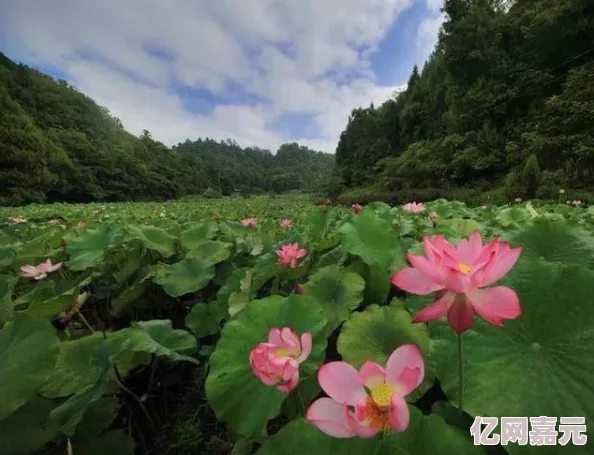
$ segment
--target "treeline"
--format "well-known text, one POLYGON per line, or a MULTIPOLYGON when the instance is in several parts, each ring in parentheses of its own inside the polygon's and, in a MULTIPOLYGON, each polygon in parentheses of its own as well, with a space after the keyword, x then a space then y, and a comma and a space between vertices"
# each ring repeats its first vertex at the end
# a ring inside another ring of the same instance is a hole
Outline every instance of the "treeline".
POLYGON ((488 0, 446 0, 443 9, 445 18, 436 47, 420 73, 415 66, 405 91, 379 106, 354 110, 338 144, 336 155, 337 169, 332 181, 332 191, 337 194, 348 188, 364 187, 429 197, 451 194, 491 194, 497 197, 550 198, 564 188, 594 189, 594 2, 590 0, 522 0, 510 1, 488 0))
POLYGON ((74 202, 172 199, 191 194, 201 194, 210 187, 227 195, 237 190, 246 193, 279 192, 290 190, 314 191, 321 188, 332 171, 335 156, 314 151, 294 143, 282 145, 275 156, 268 150, 241 147, 231 141, 219 142, 208 139, 184 143, 172 148, 152 139, 148 131, 137 137, 125 131, 120 121, 110 115, 108 111, 63 81, 58 81, 22 64, 16 64, 0 53, 0 205, 20 205, 32 202, 74 202))

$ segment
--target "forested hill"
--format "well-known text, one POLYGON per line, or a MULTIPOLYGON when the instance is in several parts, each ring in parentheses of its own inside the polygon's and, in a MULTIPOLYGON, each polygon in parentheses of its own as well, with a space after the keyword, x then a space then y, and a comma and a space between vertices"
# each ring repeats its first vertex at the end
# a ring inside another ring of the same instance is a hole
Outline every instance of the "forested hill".
POLYGON ((119 120, 111 116, 107 110, 63 81, 58 81, 24 65, 16 64, 0 53, 0 204, 18 205, 33 202, 65 201, 70 202, 171 199, 190 194, 202 194, 209 186, 228 194, 234 191, 251 192, 297 190, 310 191, 318 189, 328 178, 334 165, 334 155, 316 152, 296 144, 283 144, 275 155, 265 150, 240 147, 231 141, 219 142, 207 139, 184 143, 172 148, 154 140, 146 130, 139 138, 125 131, 119 120))
POLYGON ((560 188, 594 189, 594 2, 590 0, 446 0, 444 7, 445 19, 435 50, 421 71, 413 70, 406 90, 380 106, 354 110, 338 145, 336 156, 337 170, 334 180, 334 191, 339 192, 347 188, 366 187, 431 197, 450 191, 458 194, 484 192, 503 197, 552 197, 560 188))

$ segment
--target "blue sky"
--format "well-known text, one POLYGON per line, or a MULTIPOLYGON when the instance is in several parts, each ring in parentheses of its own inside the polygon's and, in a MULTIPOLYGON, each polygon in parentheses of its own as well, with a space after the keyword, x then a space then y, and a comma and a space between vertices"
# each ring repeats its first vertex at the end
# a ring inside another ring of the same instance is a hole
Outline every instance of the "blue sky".
POLYGON ((0 1, 0 51, 57 78, 65 79, 109 110, 135 135, 148 128, 155 138, 171 145, 189 138, 210 137, 218 140, 230 138, 245 146, 254 145, 274 150, 284 141, 295 141, 333 154, 339 136, 352 109, 372 103, 378 105, 403 88, 414 64, 422 65, 432 49, 443 17, 439 10, 443 0, 255 0, 249 3, 242 0, 178 0, 172 3, 153 0, 105 0, 99 3, 88 0, 61 0, 48 8, 44 0, 0 1))

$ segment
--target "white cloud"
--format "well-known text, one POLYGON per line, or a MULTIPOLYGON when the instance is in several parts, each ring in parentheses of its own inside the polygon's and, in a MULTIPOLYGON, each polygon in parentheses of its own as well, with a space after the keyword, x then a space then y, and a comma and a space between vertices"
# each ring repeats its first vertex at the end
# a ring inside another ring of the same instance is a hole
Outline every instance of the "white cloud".
POLYGON ((444 20, 445 16, 441 13, 438 17, 424 19, 417 30, 416 43, 419 50, 419 55, 422 60, 418 62, 419 66, 423 65, 426 59, 432 51, 437 40, 440 28, 444 20))
POLYGON ((442 7, 444 3, 444 0, 426 0, 427 8, 432 12, 439 12, 442 7))
MULTIPOLYGON (((127 129, 136 134, 147 128, 158 139, 168 144, 206 136, 217 139, 231 138, 243 145, 257 145, 275 150, 285 139, 271 125, 286 112, 311 114, 321 135, 318 139, 300 138, 298 142, 332 152, 351 110, 356 107, 382 103, 397 87, 379 87, 369 69, 369 51, 375 49, 400 13, 411 5, 411 0, 257 0, 247 3, 243 0, 135 0, 119 1, 63 0, 49 5, 42 0, 0 0, 0 27, 22 59, 38 64, 53 65, 68 74, 72 83, 120 118, 127 129), (175 89, 181 85, 208 90, 219 95, 227 95, 230 85, 267 101, 260 104, 220 104, 206 116, 189 112, 175 89)), ((418 45, 425 49, 436 35, 435 22, 423 21, 417 36, 418 45)), ((426 0, 430 6, 439 2, 426 0)))

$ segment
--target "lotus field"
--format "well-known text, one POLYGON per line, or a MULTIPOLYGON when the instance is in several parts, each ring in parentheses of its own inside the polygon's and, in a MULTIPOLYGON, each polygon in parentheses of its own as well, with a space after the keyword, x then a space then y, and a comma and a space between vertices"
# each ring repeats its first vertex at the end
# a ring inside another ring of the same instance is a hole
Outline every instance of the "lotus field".
POLYGON ((594 209, 577 204, 514 203, 506 206, 469 207, 462 203, 442 200, 391 207, 382 203, 351 207, 317 206, 303 197, 255 198, 146 203, 32 206, 0 210, 0 453, 5 454, 164 454, 189 453, 281 455, 496 454, 592 454, 592 444, 559 433, 554 444, 544 444, 531 432, 529 443, 477 444, 470 430, 476 417, 583 417, 592 426, 594 415, 594 209), (196 441, 157 449, 178 407, 185 405, 195 417, 185 434, 200 434, 196 441))

